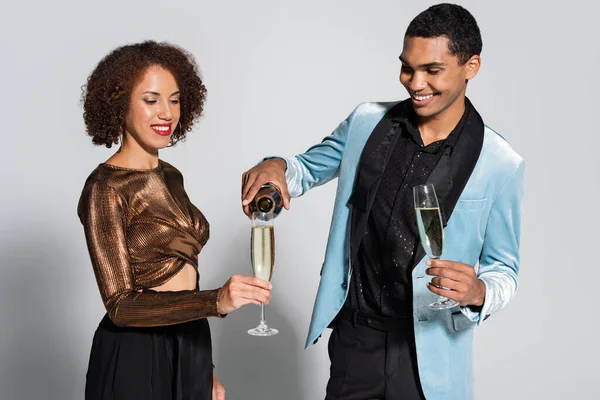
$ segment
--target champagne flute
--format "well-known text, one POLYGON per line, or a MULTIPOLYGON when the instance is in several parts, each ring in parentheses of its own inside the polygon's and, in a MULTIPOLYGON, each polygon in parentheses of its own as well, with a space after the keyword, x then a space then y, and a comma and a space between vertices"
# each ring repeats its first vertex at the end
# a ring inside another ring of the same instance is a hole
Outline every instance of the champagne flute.
MULTIPOLYGON (((270 282, 273 273, 275 249, 274 238, 273 213, 264 213, 256 210, 252 215, 251 248, 251 259, 254 276, 270 282)), ((261 318, 258 326, 252 329, 248 330, 248 334, 255 336, 272 336, 278 334, 278 330, 271 328, 267 325, 265 313, 265 305, 261 303, 261 318)))
MULTIPOLYGON (((438 259, 442 256, 444 237, 444 233, 439 204, 433 184, 417 185, 413 189, 415 208, 421 244, 430 259, 438 259)), ((437 301, 429 305, 429 308, 435 310, 442 310, 451 308, 457 306, 459 303, 446 297, 440 296, 437 301)))

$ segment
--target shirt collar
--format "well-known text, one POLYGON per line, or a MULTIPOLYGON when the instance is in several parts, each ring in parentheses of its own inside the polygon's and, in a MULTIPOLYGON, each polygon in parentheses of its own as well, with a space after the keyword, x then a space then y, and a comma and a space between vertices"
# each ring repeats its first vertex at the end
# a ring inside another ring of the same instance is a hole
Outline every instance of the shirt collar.
MULTIPOLYGON (((398 113, 393 117, 393 121, 399 122, 404 127, 403 131, 407 133, 417 143, 421 146, 423 146, 422 138, 417 125, 417 116, 412 105, 411 99, 410 98, 402 102, 403 103, 401 107, 399 107, 398 113)), ((472 108, 471 102, 465 96, 465 110, 461 118, 456 126, 444 141, 442 147, 448 147, 453 148, 455 145, 472 108)))

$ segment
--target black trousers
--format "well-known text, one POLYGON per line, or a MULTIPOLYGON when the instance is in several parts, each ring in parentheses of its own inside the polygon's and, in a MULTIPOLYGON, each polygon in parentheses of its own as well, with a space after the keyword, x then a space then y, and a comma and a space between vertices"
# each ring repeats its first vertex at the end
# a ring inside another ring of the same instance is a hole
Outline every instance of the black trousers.
POLYGON ((85 400, 211 400, 213 375, 210 331, 208 321, 204 319, 169 326, 141 328, 123 328, 115 326, 107 315, 100 322, 94 336, 86 379, 85 400))
POLYGON ((344 306, 334 323, 328 346, 330 361, 330 377, 326 391, 326 400, 373 400, 377 399, 394 400, 425 400, 420 384, 417 367, 412 320, 393 320, 389 318, 374 318, 365 316, 344 306))

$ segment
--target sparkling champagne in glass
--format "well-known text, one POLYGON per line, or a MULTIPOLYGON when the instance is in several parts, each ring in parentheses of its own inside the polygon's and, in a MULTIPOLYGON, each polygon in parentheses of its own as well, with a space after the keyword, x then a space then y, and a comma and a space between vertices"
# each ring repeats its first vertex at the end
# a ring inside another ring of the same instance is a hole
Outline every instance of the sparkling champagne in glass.
MULTIPOLYGON (((275 247, 274 238, 273 213, 264 213, 256 210, 252 215, 251 246, 251 259, 254 276, 267 281, 271 280, 274 265, 275 247)), ((278 330, 271 328, 267 325, 265 313, 265 305, 261 303, 261 317, 258 327, 248 330, 248 334, 255 336, 270 336, 278 334, 278 330)))
MULTIPOLYGON (((421 243, 427 255, 431 259, 439 259, 442 255, 444 239, 443 225, 438 201, 433 184, 418 185, 413 188, 416 215, 420 238, 421 243)), ((458 305, 456 301, 440 296, 437 301, 429 305, 429 309, 442 310, 454 307, 458 305)))

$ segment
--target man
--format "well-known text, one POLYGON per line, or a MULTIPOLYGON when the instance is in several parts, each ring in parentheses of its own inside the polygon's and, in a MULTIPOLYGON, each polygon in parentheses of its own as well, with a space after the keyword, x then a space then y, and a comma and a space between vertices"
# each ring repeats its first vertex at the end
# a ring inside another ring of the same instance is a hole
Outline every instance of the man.
POLYGON ((416 17, 407 28, 402 52, 400 80, 411 99, 392 103, 363 103, 329 136, 306 152, 290 159, 269 158, 243 175, 242 204, 247 214, 249 202, 262 184, 270 182, 281 190, 287 210, 290 197, 298 197, 311 188, 339 177, 331 230, 306 346, 314 344, 327 326, 333 328, 329 344, 331 370, 326 399, 473 399, 472 366, 472 328, 505 306, 516 291, 519 260, 520 222, 524 172, 524 162, 503 138, 486 126, 466 95, 467 83, 479 73, 482 42, 477 22, 468 11, 458 5, 440 4, 431 7, 416 17), (428 260, 420 246, 413 199, 413 186, 432 182, 439 198, 444 226, 445 243, 441 260, 428 260), (427 308, 439 295, 455 300, 461 305, 444 311, 427 308))

